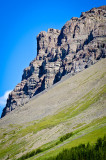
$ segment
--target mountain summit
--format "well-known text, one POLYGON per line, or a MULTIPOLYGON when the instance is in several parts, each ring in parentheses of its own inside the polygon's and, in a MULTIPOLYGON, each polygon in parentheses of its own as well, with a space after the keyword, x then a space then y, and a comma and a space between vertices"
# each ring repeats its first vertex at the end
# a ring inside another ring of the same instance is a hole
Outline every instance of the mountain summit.
POLYGON ((49 28, 47 32, 43 31, 38 34, 37 39, 37 56, 24 71, 22 76, 22 80, 14 89, 9 95, 6 106, 3 110, 1 118, 3 117, 17 107, 23 105, 29 101, 31 97, 32 97, 44 90, 48 88, 57 82, 60 81, 63 76, 69 73, 73 75, 85 69, 94 64, 102 58, 105 58, 106 52, 106 6, 100 6, 102 7, 92 9, 86 12, 82 12, 80 18, 74 17, 69 20, 60 30, 49 28))

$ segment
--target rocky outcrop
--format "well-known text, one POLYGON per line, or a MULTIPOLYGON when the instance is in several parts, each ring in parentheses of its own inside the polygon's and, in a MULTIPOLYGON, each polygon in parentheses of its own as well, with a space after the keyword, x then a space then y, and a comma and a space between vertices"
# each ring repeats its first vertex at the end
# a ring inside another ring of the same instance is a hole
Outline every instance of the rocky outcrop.
POLYGON ((50 29, 49 28, 47 32, 40 32, 38 36, 37 37, 37 57, 30 63, 29 67, 24 70, 21 83, 19 83, 11 93, 8 98, 6 106, 3 111, 2 116, 2 117, 17 107, 23 105, 29 101, 29 99, 60 80, 61 80, 62 76, 63 76, 69 73, 73 75, 87 68, 91 65, 92 65, 102 58, 105 58, 106 52, 106 6, 101 6, 103 7, 95 8, 91 9, 91 10, 86 12, 82 12, 80 18, 74 17, 70 20, 62 27, 61 31, 56 29, 50 29))

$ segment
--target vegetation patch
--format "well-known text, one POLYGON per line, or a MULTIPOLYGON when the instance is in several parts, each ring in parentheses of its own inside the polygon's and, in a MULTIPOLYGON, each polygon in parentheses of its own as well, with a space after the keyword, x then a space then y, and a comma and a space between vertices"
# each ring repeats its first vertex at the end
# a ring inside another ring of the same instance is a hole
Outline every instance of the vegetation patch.
POLYGON ((20 134, 21 137, 24 136, 29 133, 33 132, 34 134, 43 129, 50 128, 51 128, 59 124, 64 122, 73 117, 84 111, 86 109, 91 105, 98 101, 100 98, 101 97, 106 93, 106 86, 102 86, 104 87, 99 88, 97 92, 96 90, 91 91, 83 97, 78 101, 70 106, 66 106, 65 109, 64 109, 60 112, 52 116, 48 116, 44 118, 40 121, 39 122, 29 126, 24 129, 20 130, 19 134, 20 134))
POLYGON ((54 144, 48 145, 48 147, 39 148, 35 150, 32 150, 32 151, 25 154, 16 160, 24 160, 28 158, 32 157, 37 154, 47 150, 61 143, 72 136, 73 135, 72 131, 71 133, 68 133, 61 137, 59 138, 61 139, 57 140, 57 142, 52 143, 54 144))
POLYGON ((0 144, 0 159, 4 158, 7 154, 9 157, 10 158, 16 157, 15 156, 15 155, 23 151, 23 148, 26 144, 25 139, 24 141, 21 141, 21 142, 17 144, 15 143, 16 144, 12 143, 10 145, 6 146, 6 144, 3 148, 0 144))
POLYGON ((16 160, 24 160, 34 156, 35 155, 43 151, 39 148, 35 150, 31 150, 33 151, 27 153, 16 160))
POLYGON ((73 126, 73 129, 76 129, 84 125, 85 124, 87 123, 81 123, 77 124, 74 128, 73 126))
POLYGON ((73 135, 72 131, 71 133, 68 133, 61 137, 60 140, 62 142, 66 140, 72 136, 73 135))
POLYGON ((91 145, 88 143, 87 145, 83 144, 81 144, 77 147, 74 147, 70 149, 66 149, 64 150, 55 157, 51 157, 46 160, 71 160, 69 159, 74 160, 86 160, 84 159, 89 160, 104 160, 106 157, 105 150, 106 152, 106 138, 105 135, 103 139, 101 138, 98 139, 96 143, 97 144, 91 145))
POLYGON ((61 152, 63 151, 61 150, 68 149, 72 149, 70 148, 75 147, 81 144, 82 143, 86 144, 87 146, 88 141, 91 145, 95 144, 98 138, 99 137, 103 138, 104 136, 105 133, 106 135, 106 127, 101 125, 99 125, 96 129, 96 126, 93 127, 93 131, 91 127, 90 126, 90 130, 88 126, 87 130, 86 128, 83 128, 82 132, 80 129, 78 133, 78 129, 76 133, 75 131, 72 137, 71 136, 68 142, 66 143, 62 142, 64 143, 62 144, 61 145, 56 147, 56 146, 51 150, 47 151, 49 152, 44 152, 44 155, 42 155, 37 158, 35 157, 37 156, 30 158, 32 159, 27 159, 30 160, 45 160, 50 157, 51 157, 51 154, 54 158, 55 157, 61 152))
MULTIPOLYGON (((24 140, 24 136, 30 133, 36 134, 39 131, 43 129, 50 128, 64 122, 67 122, 67 120, 72 118, 74 117, 85 110, 100 99, 102 96, 104 99, 104 96, 106 92, 106 87, 104 86, 103 86, 97 90, 94 89, 87 94, 79 100, 69 106, 67 106, 61 111, 54 115, 50 116, 48 116, 39 121, 36 121, 36 123, 33 122, 33 125, 32 123, 24 129, 23 126, 17 125, 10 125, 8 126, 12 129, 7 130, 5 129, 1 129, 0 134, 0 140, 1 138, 0 147, 0 158, 3 158, 8 154, 12 155, 9 157, 14 157, 15 155, 20 153, 24 149, 22 144, 24 143, 24 147, 27 143, 26 141, 19 143, 18 144, 18 139, 22 138, 22 136, 24 140)), ((60 143, 67 139, 68 135, 65 137, 63 136, 64 138, 61 137, 61 141, 59 138, 58 140, 53 142, 52 144, 48 145, 48 147, 44 148, 43 149, 41 152, 45 151, 43 150, 47 150, 50 148, 54 147, 60 143)), ((80 132, 82 129, 82 131, 91 126, 91 124, 89 124, 81 127, 80 128, 80 132)), ((100 120, 99 118, 98 121, 92 122, 92 126, 93 125, 97 124, 100 120)), ((77 128, 81 125, 80 123, 78 127, 77 125, 76 128, 75 134, 77 134, 77 128)), ((104 121, 105 123, 105 118, 104 121)), ((78 131, 79 133, 79 128, 78 131)))

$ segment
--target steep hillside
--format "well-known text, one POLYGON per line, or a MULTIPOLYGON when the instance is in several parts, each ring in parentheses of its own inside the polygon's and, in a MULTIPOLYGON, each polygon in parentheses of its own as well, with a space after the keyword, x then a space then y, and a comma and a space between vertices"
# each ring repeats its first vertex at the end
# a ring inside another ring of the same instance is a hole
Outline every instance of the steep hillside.
POLYGON ((18 107, 0 120, 0 160, 7 159, 17 159, 21 156, 20 160, 29 158, 31 160, 37 159, 38 160, 43 160, 51 156, 55 156, 56 155, 65 148, 70 148, 77 145, 81 143, 85 143, 90 142, 91 144, 95 142, 98 137, 103 137, 106 132, 105 122, 106 120, 106 113, 105 109, 106 99, 106 62, 104 58, 98 62, 90 67, 78 73, 74 76, 71 75, 71 73, 62 78, 62 80, 50 88, 43 92, 37 96, 31 98, 29 102, 23 106, 18 107), (70 133, 67 135, 65 134, 70 133))
POLYGON ((94 64, 99 60, 102 58, 105 58, 106 52, 106 6, 101 6, 103 7, 95 8, 91 9, 91 10, 86 12, 82 12, 80 18, 74 17, 70 20, 63 26, 61 30, 54 29, 50 29, 49 28, 47 32, 44 31, 39 33, 37 37, 37 57, 30 63, 29 67, 25 69, 23 74, 22 76, 22 80, 14 89, 9 96, 6 106, 3 111, 2 116, 3 117, 8 113, 17 108, 20 106, 22 106, 30 100, 30 98, 41 92, 61 80, 61 78, 65 75, 69 73, 73 75, 85 69, 94 64))

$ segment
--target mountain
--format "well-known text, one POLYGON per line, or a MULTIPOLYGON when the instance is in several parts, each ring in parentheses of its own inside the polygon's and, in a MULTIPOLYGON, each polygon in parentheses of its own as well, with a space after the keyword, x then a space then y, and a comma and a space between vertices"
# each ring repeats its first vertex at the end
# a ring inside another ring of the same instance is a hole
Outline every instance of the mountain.
POLYGON ((4 160, 8 159, 13 160, 23 160, 29 158, 28 160, 47 160, 48 157, 55 156, 62 151, 69 148, 77 146, 82 143, 85 144, 90 143, 91 145, 95 143, 98 137, 103 137, 106 133, 106 71, 106 60, 102 58, 99 62, 73 76, 72 77, 70 73, 62 78, 62 80, 57 83, 47 90, 42 92, 36 96, 30 99, 28 103, 21 107, 18 107, 14 110, 5 116, 0 120, 0 160, 4 160))
POLYGON ((3 110, 1 118, 3 117, 13 110, 25 104, 33 97, 44 90, 50 87, 54 84, 61 80, 62 77, 67 74, 75 75, 76 73, 80 72, 99 61, 101 58, 105 58, 106 52, 106 5, 98 8, 94 8, 86 12, 82 12, 80 18, 74 17, 69 20, 60 30, 49 28, 47 32, 43 31, 38 34, 37 39, 37 56, 24 71, 22 77, 22 81, 18 84, 16 86, 13 91, 9 94, 9 98, 7 100, 6 106, 3 110))

